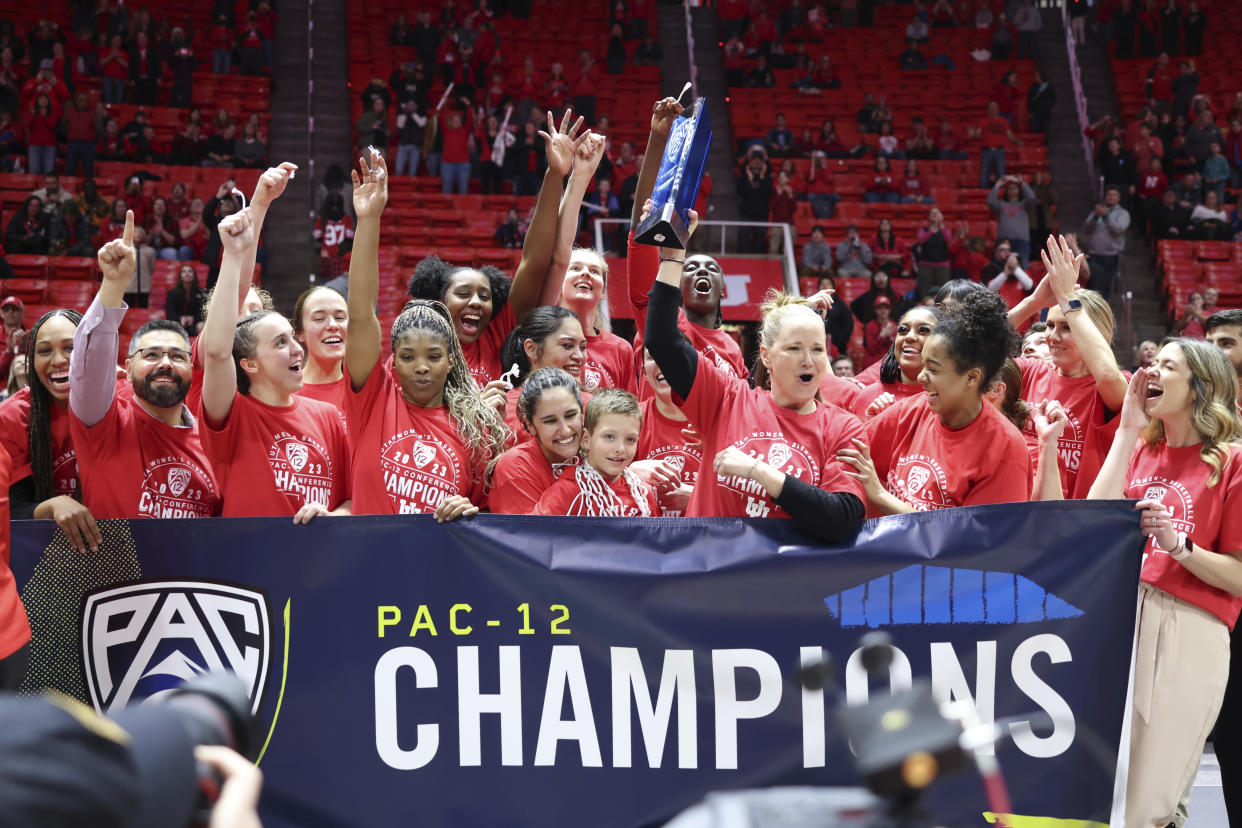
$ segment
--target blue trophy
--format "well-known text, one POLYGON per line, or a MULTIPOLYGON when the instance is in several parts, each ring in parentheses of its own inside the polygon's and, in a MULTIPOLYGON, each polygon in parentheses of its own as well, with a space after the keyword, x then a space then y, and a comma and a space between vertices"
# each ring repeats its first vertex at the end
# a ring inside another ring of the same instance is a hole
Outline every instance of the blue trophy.
POLYGON ((683 114, 672 126, 651 197, 653 204, 652 212, 635 229, 635 241, 642 244, 685 249, 689 233, 688 211, 693 208, 706 164, 712 137, 712 133, 705 99, 699 98, 688 113, 683 114))

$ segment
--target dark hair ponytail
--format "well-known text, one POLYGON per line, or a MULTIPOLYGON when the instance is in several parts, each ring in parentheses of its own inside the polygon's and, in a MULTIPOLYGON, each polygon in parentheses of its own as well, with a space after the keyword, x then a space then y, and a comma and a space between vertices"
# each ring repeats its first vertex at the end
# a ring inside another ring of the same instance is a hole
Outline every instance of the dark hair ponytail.
POLYGON ((582 406, 581 392, 577 383, 568 373, 559 368, 545 367, 536 370, 527 377, 523 383, 516 404, 516 409, 519 420, 525 429, 533 433, 532 424, 535 408, 545 392, 560 388, 567 390, 572 395, 580 410, 582 406))
POLYGON ((530 340, 542 345, 543 341, 557 332, 566 319, 579 319, 574 312, 559 306, 540 306, 530 311, 518 326, 512 330, 501 348, 500 356, 503 370, 508 371, 511 365, 518 365, 519 386, 530 373, 532 366, 524 346, 525 341, 530 340))

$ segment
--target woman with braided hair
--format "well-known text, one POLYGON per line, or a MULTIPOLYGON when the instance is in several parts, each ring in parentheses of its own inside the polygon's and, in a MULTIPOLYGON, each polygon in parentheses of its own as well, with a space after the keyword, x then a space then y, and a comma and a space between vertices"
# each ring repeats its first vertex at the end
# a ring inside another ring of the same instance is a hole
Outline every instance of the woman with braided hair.
POLYGON ((508 450, 497 461, 491 481, 488 505, 492 513, 515 514, 531 514, 541 497, 566 471, 578 465, 583 423, 583 395, 574 377, 557 367, 541 367, 526 377, 516 392, 514 407, 519 424, 529 437, 508 450))
POLYGON ((533 513, 541 515, 563 515, 607 517, 649 517, 659 515, 659 507, 654 490, 642 481, 629 467, 635 458, 642 426, 642 417, 637 398, 631 393, 618 389, 600 389, 586 406, 582 434, 582 463, 569 474, 565 474, 541 496, 533 513))
POLYGON ((484 401, 456 335, 450 311, 439 301, 411 300, 393 323, 390 338, 393 355, 391 371, 381 365, 381 326, 375 311, 378 296, 380 219, 388 197, 386 161, 374 150, 369 160, 362 157, 353 175, 353 203, 358 221, 350 269, 349 326, 346 335, 345 371, 349 383, 345 411, 353 444, 351 476, 354 514, 406 514, 433 513, 439 522, 475 514, 483 501, 485 477, 510 438, 498 411, 484 401))
POLYGON ((74 548, 81 552, 98 547, 102 537, 92 514, 80 501, 82 495, 68 411, 70 353, 73 347, 73 336, 82 317, 76 310, 58 309, 46 313, 31 329, 27 339, 26 371, 30 384, 0 406, 0 443, 12 458, 11 514, 13 519, 51 519, 56 521, 74 548))

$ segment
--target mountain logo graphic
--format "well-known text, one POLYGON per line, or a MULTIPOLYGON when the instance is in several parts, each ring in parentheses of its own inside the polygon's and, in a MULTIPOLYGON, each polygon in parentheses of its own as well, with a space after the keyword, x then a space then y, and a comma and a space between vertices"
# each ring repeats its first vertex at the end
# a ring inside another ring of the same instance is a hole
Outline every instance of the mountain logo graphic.
POLYGON ((826 609, 844 628, 939 624, 1001 624, 1030 623, 1082 616, 1082 610, 1054 595, 1026 577, 1012 573, 920 565, 913 565, 824 598, 826 609))
POLYGON ((272 634, 270 608, 266 594, 239 585, 187 580, 154 580, 101 590, 86 596, 82 632, 84 670, 91 699, 98 713, 117 711, 136 701, 157 699, 190 678, 203 673, 227 671, 235 674, 246 684, 254 713, 260 708, 270 666, 272 634))

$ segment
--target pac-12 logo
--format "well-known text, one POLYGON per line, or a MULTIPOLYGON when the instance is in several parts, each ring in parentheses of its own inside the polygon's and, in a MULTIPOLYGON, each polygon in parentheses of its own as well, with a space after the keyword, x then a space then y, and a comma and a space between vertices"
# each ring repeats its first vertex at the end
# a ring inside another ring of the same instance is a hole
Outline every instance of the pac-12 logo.
POLYGON ((268 598, 261 592, 235 585, 201 581, 155 580, 100 590, 87 596, 84 607, 82 637, 85 676, 93 704, 101 714, 119 710, 138 700, 156 699, 199 674, 224 671, 234 673, 246 684, 255 714, 261 704, 270 665, 272 633, 268 598))

